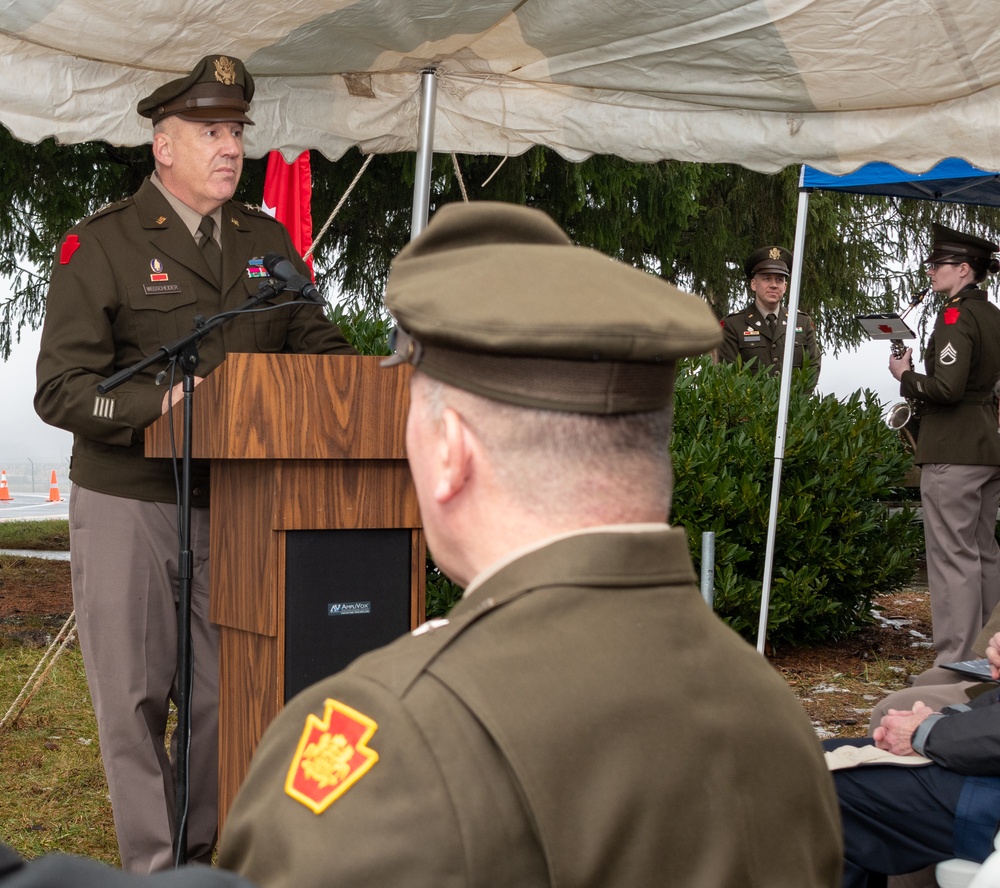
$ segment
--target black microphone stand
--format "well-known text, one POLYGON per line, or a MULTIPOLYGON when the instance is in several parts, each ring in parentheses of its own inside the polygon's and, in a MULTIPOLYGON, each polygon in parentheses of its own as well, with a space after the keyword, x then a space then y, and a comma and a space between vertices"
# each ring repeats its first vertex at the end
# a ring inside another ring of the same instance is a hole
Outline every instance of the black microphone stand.
MULTIPOLYGON (((191 642, 191 594, 194 560, 191 545, 191 478, 192 408, 196 369, 199 363, 198 343, 209 333, 232 318, 254 309, 285 290, 284 283, 262 283, 258 294, 236 309, 220 313, 207 320, 200 316, 195 318, 195 328, 190 334, 160 347, 156 353, 113 375, 97 386, 98 393, 106 394, 158 361, 178 362, 183 372, 183 417, 180 497, 179 502, 178 618, 177 677, 177 760, 175 764, 175 818, 174 859, 175 867, 187 863, 187 822, 189 787, 189 765, 192 671, 191 642)), ((281 305, 315 304, 295 300, 281 305)))

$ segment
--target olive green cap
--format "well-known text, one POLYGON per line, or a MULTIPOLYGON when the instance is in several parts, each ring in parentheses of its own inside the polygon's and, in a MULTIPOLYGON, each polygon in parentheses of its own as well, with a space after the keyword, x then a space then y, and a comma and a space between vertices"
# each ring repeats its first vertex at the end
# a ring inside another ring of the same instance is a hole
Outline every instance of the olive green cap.
POLYGON ((932 244, 931 253, 922 264, 951 259, 960 262, 978 259, 989 260, 1000 248, 997 244, 979 237, 954 230, 938 223, 932 223, 932 244))
POLYGON ((757 249, 745 260, 744 269, 748 280, 758 273, 776 273, 789 277, 792 263, 792 253, 784 247, 773 245, 757 249))
POLYGON ((721 326, 706 303, 653 275, 573 243, 551 218, 539 210, 498 202, 447 204, 436 213, 424 231, 399 252, 390 269, 385 303, 397 324, 392 340, 394 354, 385 365, 407 361, 434 378, 483 396, 527 407, 596 414, 634 413, 658 409, 670 403, 675 360, 707 352, 721 342, 721 326))
POLYGON ((138 103, 137 110, 140 115, 151 119, 154 124, 165 117, 173 115, 195 122, 237 122, 253 125, 253 121, 246 115, 254 92, 254 81, 241 60, 216 53, 203 58, 186 77, 166 83, 138 103))

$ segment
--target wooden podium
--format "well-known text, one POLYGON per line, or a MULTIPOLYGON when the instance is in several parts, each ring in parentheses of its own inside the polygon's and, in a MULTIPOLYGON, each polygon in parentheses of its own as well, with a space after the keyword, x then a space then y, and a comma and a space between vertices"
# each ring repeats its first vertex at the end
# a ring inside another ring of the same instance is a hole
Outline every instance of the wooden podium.
MULTIPOLYGON (((422 622, 425 602, 425 548, 417 502, 405 456, 409 366, 382 368, 378 357, 310 355, 232 354, 193 391, 192 457, 211 460, 211 619, 221 627, 220 700, 220 829, 265 728, 292 695, 317 679, 341 669, 359 654, 390 641, 422 622)), ((181 456, 182 404, 173 407, 175 449, 171 447, 169 416, 162 417, 146 430, 145 448, 147 457, 181 456)))

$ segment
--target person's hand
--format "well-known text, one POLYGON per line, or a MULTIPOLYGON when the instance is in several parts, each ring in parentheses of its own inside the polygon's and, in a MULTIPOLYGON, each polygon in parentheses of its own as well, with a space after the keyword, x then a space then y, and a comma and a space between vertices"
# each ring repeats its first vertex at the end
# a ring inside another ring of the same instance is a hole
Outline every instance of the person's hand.
MULTIPOLYGON (((172 406, 182 400, 183 396, 183 382, 176 384, 168 391, 164 395, 161 407, 161 414, 165 414, 172 406)), ((195 376, 193 385, 197 386, 204 378, 195 376)))
POLYGON ((997 632, 990 640, 987 646, 986 655, 991 667, 991 675, 994 680, 1000 679, 1000 632, 997 632))
POLYGON ((873 733, 874 744, 880 749, 902 756, 915 754, 911 743, 913 735, 918 726, 929 716, 934 713, 933 709, 918 700, 910 711, 889 710, 873 733))
POLYGON ((912 356, 912 349, 906 348, 901 357, 890 356, 889 363, 889 369, 891 374, 897 381, 901 380, 902 374, 905 372, 913 369, 912 356))

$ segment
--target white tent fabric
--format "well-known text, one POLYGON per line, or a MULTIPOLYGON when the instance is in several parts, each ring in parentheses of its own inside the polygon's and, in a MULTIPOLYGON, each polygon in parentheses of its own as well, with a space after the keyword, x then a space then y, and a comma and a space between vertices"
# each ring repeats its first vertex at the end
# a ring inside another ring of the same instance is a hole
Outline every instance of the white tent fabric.
MULTIPOLYGON (((995 28, 995 0, 490 0, 243 0, 239 2, 146 0, 134 10, 102 0, 7 0, 0 8, 0 123, 25 142, 54 137, 64 143, 101 140, 121 146, 149 142, 149 124, 129 109, 165 80, 182 76, 203 56, 218 51, 244 59, 257 84, 246 148, 252 157, 279 148, 290 159, 311 148, 335 160, 354 145, 367 154, 419 150, 413 229, 417 233, 426 217, 426 187, 432 151, 516 156, 535 144, 549 146, 571 161, 605 153, 636 161, 730 162, 768 173, 799 163, 839 175, 878 159, 912 172, 924 172, 946 157, 960 157, 984 169, 1000 169, 1000 29, 995 28), (437 88, 420 90, 429 69, 437 88)), ((775 503, 783 451, 784 421, 780 419, 776 440, 775 503)), ((766 621, 774 532, 769 535, 762 623, 766 621)), ((799 269, 795 269, 789 311, 797 304, 799 269)), ((796 263, 803 251, 796 235, 796 263)))
POLYGON ((148 0, 131 7, 99 0, 7 0, 0 10, 0 123, 29 143, 53 136, 64 143, 98 139, 124 146, 149 141, 148 123, 128 110, 160 83, 187 72, 200 56, 219 51, 243 58, 258 84, 247 148, 254 157, 279 147, 289 158, 310 147, 335 160, 354 144, 368 154, 416 149, 421 70, 434 67, 438 85, 434 148, 438 152, 518 154, 535 144, 548 145, 572 161, 600 152, 642 162, 663 159, 735 163, 766 172, 802 162, 838 174, 878 158, 920 172, 947 156, 959 156, 988 169, 1000 168, 1000 38, 993 0, 607 0, 300 0, 231 2, 148 0))

